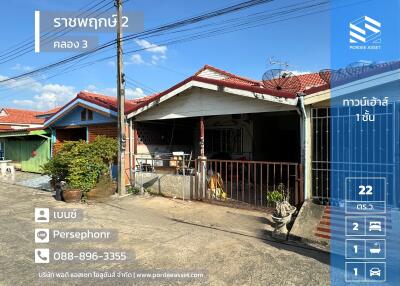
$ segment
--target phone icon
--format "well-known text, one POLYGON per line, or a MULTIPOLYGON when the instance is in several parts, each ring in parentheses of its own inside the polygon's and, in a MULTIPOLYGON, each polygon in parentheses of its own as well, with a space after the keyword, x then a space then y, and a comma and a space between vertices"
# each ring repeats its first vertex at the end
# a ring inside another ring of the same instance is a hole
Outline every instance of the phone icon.
POLYGON ((50 261, 50 254, 49 249, 35 249, 35 263, 49 263, 50 261))

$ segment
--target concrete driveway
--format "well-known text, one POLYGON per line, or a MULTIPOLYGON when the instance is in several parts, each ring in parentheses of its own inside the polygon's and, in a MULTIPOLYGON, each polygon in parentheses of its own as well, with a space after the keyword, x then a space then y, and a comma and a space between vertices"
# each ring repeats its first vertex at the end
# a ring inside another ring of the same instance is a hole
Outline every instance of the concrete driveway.
POLYGON ((268 215, 260 212, 239 210, 197 202, 179 201, 158 197, 145 197, 131 196, 102 203, 90 204, 67 204, 55 201, 50 193, 0 182, 0 225, 1 229, 0 244, 0 285, 200 285, 329 285, 329 255, 318 251, 275 242, 266 233, 265 228, 268 223, 268 215), (51 222, 45 227, 61 229, 81 228, 117 229, 119 238, 113 242, 50 243, 45 245, 53 251, 61 249, 89 250, 94 249, 100 250, 107 249, 134 251, 135 259, 130 262, 117 263, 103 262, 34 264, 35 249, 44 247, 34 243, 34 211, 34 207, 65 208, 83 209, 84 215, 83 222, 51 222), (206 277, 187 280, 172 278, 147 279, 129 278, 120 279, 80 278, 40 278, 38 274, 65 273, 71 271, 98 271, 102 273, 139 273, 143 272, 154 273, 186 272, 203 273, 206 277))

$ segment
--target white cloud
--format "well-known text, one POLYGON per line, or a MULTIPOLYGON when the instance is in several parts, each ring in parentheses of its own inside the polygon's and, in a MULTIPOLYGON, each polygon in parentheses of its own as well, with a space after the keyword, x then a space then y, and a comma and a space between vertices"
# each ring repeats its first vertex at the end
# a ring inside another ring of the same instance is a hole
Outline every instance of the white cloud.
POLYGON ((145 96, 145 94, 143 90, 141 88, 137 87, 134 89, 129 88, 125 90, 126 96, 129 99, 139 98, 145 96))
POLYGON ((18 63, 16 64, 10 69, 14 70, 25 71, 29 71, 33 70, 33 67, 29 66, 25 66, 21 64, 18 63))
MULTIPOLYGON (((139 98, 145 96, 145 94, 143 90, 141 88, 137 87, 135 88, 126 88, 125 91, 126 98, 129 99, 139 98)), ((117 94, 117 89, 115 88, 104 88, 100 93, 112 96, 116 96, 117 94)))
POLYGON ((167 47, 165 46, 161 46, 151 43, 146 40, 140 39, 135 40, 135 42, 141 47, 145 49, 149 52, 165 55, 167 51, 167 47))
POLYGON ((160 62, 158 61, 165 60, 167 57, 165 55, 152 55, 151 58, 151 64, 156 65, 160 62))
POLYGON ((96 89, 97 91, 97 87, 94 85, 88 85, 86 89, 86 90, 94 92, 96 89))
POLYGON ((145 63, 140 54, 133 54, 130 59, 132 63, 140 65, 140 64, 144 64, 145 63))
POLYGON ((26 100, 13 100, 13 103, 17 105, 24 106, 30 106, 34 105, 34 101, 32 100, 24 99, 26 100))
MULTIPOLYGON (((75 87, 58 84, 42 84, 34 79, 28 77, 23 79, 17 80, 12 80, 7 83, 6 87, 14 88, 21 92, 35 94, 29 98, 18 99, 14 99, 12 102, 16 105, 26 108, 36 110, 46 110, 51 109, 57 106, 64 104, 73 98, 76 94, 75 87)), ((0 75, 0 81, 8 78, 0 75)))
POLYGON ((295 75, 297 76, 298 75, 302 75, 312 73, 309 71, 304 71, 292 70, 289 72, 291 72, 295 75))
POLYGON ((114 67, 116 66, 116 65, 115 61, 111 60, 107 62, 107 65, 114 67))

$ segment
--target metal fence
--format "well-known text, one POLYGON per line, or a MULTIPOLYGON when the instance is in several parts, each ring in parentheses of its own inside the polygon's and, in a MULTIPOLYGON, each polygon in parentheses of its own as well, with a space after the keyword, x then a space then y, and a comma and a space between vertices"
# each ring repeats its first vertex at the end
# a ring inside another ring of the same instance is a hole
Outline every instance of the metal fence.
POLYGON ((304 198, 302 182, 302 169, 301 165, 296 163, 282 162, 249 161, 237 160, 224 160, 206 159, 205 163, 207 171, 207 184, 208 195, 207 199, 228 204, 246 205, 263 208, 268 206, 267 199, 267 193, 273 190, 281 184, 288 190, 291 203, 297 205, 303 202, 304 198), (222 186, 223 196, 214 194, 209 180, 214 173, 219 175, 223 184, 222 186))
MULTIPOLYGON (((164 158, 151 156, 146 157, 135 155, 135 181, 137 185, 143 185, 143 174, 150 173, 160 178, 166 178, 165 174, 176 176, 183 176, 187 178, 180 181, 175 178, 178 182, 191 182, 191 187, 193 190, 190 194, 190 199, 222 204, 229 206, 248 208, 265 208, 272 205, 267 203, 267 193, 275 189, 281 184, 288 191, 290 202, 295 205, 299 205, 304 201, 303 184, 303 174, 302 167, 299 163, 233 160, 199 159, 192 160, 189 156, 164 158)), ((178 191, 183 187, 179 185, 175 185, 178 191)), ((158 188, 162 189, 163 185, 158 188)))

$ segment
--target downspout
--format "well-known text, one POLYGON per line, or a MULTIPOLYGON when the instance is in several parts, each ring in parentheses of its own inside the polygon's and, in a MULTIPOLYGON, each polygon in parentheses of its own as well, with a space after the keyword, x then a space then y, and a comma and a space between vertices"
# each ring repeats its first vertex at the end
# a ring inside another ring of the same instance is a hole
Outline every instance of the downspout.
POLYGON ((308 142, 307 141, 307 132, 306 134, 307 126, 307 116, 304 103, 304 98, 305 94, 303 93, 298 93, 297 110, 300 116, 301 120, 301 140, 302 138, 301 147, 301 163, 303 166, 303 181, 304 199, 308 198, 307 181, 307 173, 306 171, 308 167, 308 163, 306 148, 308 142))
POLYGON ((134 187, 133 181, 134 183, 133 176, 133 150, 132 146, 133 142, 133 135, 134 137, 133 130, 133 122, 132 124, 133 118, 127 120, 129 120, 129 168, 130 186, 133 187, 134 187))
POLYGON ((50 147, 50 160, 53 156, 53 146, 55 139, 54 141, 55 137, 55 132, 52 127, 49 127, 49 128, 51 132, 50 147))

